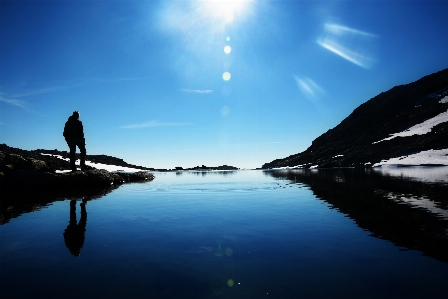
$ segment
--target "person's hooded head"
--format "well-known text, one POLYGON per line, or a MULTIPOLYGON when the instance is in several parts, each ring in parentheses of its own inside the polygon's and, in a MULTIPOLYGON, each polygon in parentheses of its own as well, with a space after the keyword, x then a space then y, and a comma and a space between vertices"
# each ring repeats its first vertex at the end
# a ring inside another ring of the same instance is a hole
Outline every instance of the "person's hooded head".
POLYGON ((77 111, 74 111, 72 115, 73 118, 78 119, 79 119, 80 115, 81 114, 77 111))

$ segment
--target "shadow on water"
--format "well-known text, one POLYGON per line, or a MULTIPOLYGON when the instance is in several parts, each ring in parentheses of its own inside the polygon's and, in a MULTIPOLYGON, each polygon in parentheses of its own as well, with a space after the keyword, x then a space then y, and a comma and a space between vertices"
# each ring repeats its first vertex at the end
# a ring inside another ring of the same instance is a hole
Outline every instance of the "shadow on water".
POLYGON ((16 193, 4 196, 2 195, 0 202, 0 225, 8 223, 10 219, 16 218, 23 214, 37 211, 47 206, 56 201, 63 201, 68 199, 75 200, 79 199, 85 201, 101 198, 119 187, 120 186, 111 185, 110 187, 104 188, 99 188, 84 190, 80 187, 79 190, 69 190, 66 192, 52 192, 44 193, 40 192, 33 195, 16 193))
POLYGON ((87 201, 85 198, 80 205, 81 212, 79 224, 77 221, 76 210, 76 205, 77 201, 72 199, 70 202, 70 214, 69 223, 63 234, 64 238, 65 245, 74 256, 78 257, 84 244, 85 236, 87 221, 87 216, 86 205, 87 201))
POLYGON ((316 197, 330 204, 332 208, 336 209, 355 221, 358 226, 364 230, 371 232, 371 236, 390 241, 396 246, 401 247, 405 250, 417 250, 440 261, 448 262, 448 183, 430 183, 409 179, 404 176, 396 177, 369 170, 347 169, 325 169, 323 170, 280 170, 264 171, 265 175, 284 180, 305 184, 311 189, 316 197))

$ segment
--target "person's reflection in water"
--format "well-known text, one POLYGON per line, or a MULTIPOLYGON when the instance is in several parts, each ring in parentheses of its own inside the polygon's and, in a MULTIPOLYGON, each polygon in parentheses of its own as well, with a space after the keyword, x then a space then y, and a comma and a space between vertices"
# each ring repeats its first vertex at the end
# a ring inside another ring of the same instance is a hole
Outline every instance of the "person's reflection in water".
POLYGON ((77 223, 76 210, 76 200, 70 200, 70 218, 69 223, 63 234, 64 236, 65 245, 74 256, 77 257, 80 255, 81 248, 83 247, 85 236, 86 226, 87 220, 86 205, 86 201, 84 198, 80 205, 81 209, 81 217, 79 223, 77 223))

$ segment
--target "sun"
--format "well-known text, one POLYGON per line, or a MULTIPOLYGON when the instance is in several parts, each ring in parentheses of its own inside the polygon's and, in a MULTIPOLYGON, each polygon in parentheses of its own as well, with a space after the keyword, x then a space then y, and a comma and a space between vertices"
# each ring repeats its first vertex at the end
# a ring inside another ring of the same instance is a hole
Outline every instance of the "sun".
POLYGON ((242 15, 244 13, 248 6, 253 0, 201 0, 201 4, 202 4, 205 11, 209 16, 215 19, 219 19, 223 21, 228 24, 233 23, 235 19, 238 15, 242 15))

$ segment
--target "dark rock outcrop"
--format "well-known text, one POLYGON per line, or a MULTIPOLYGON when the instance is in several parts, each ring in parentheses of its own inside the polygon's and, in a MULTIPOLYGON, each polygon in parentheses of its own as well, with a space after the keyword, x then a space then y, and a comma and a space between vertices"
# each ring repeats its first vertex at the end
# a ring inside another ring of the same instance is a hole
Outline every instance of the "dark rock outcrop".
POLYGON ((43 155, 38 152, 34 151, 30 151, 24 150, 17 148, 10 147, 5 144, 0 144, 0 160, 3 165, 0 166, 0 171, 8 171, 8 169, 4 169, 4 164, 9 165, 9 170, 30 169, 28 164, 31 159, 44 162, 46 164, 36 168, 34 169, 41 169, 47 167, 47 170, 51 171, 58 170, 69 170, 70 168, 69 162, 58 158, 53 156, 43 155), (25 158, 29 162, 21 163, 17 163, 18 156, 25 158), (11 169, 12 165, 14 165, 15 169, 11 169))
POLYGON ((412 83, 395 87, 374 97, 357 108, 335 128, 329 130, 314 140, 309 148, 303 152, 296 154, 264 164, 262 168, 294 167, 300 165, 307 167, 317 165, 322 168, 331 167, 339 167, 362 166, 369 162, 373 164, 392 157, 398 157, 422 151, 433 149, 448 149, 448 121, 433 127, 432 132, 422 135, 415 135, 407 137, 398 137, 390 140, 374 143, 386 138, 391 134, 398 133, 447 111, 448 103, 440 103, 441 99, 448 95, 448 69, 446 69, 424 77, 412 83))
MULTIPOLYGON (((54 156, 57 155, 67 159, 69 158, 69 153, 66 151, 60 151, 56 149, 52 150, 39 149, 35 150, 23 150, 18 148, 10 147, 5 144, 0 144, 0 152, 3 152, 5 154, 14 154, 19 155, 25 157, 31 158, 45 162, 48 168, 55 170, 69 170, 70 168, 69 162, 54 156)), ((86 159, 94 163, 100 163, 110 165, 114 165, 123 167, 127 167, 137 169, 154 171, 154 169, 136 165, 130 164, 126 162, 122 159, 106 155, 87 155, 86 159)), ((76 156, 78 160, 80 157, 78 152, 76 156)))
POLYGON ((155 178, 153 175, 147 172, 123 173, 125 172, 109 172, 105 170, 93 169, 82 171, 56 173, 53 167, 48 167, 48 164, 54 166, 52 159, 45 161, 37 159, 42 157, 48 159, 52 156, 32 155, 26 155, 30 152, 14 149, 7 152, 0 151, 0 193, 2 202, 7 198, 18 198, 30 196, 35 196, 39 194, 65 195, 80 194, 87 194, 129 182, 149 181, 155 178))
POLYGON ((64 173, 54 173, 43 171, 25 170, 15 171, 2 176, 0 180, 2 197, 6 194, 15 194, 34 195, 38 193, 69 193, 83 190, 87 193, 95 190, 102 189, 115 185, 119 185, 127 182, 150 181, 155 177, 151 174, 146 172, 128 173, 112 173, 105 170, 100 170, 96 169, 94 170, 79 171, 64 173))

